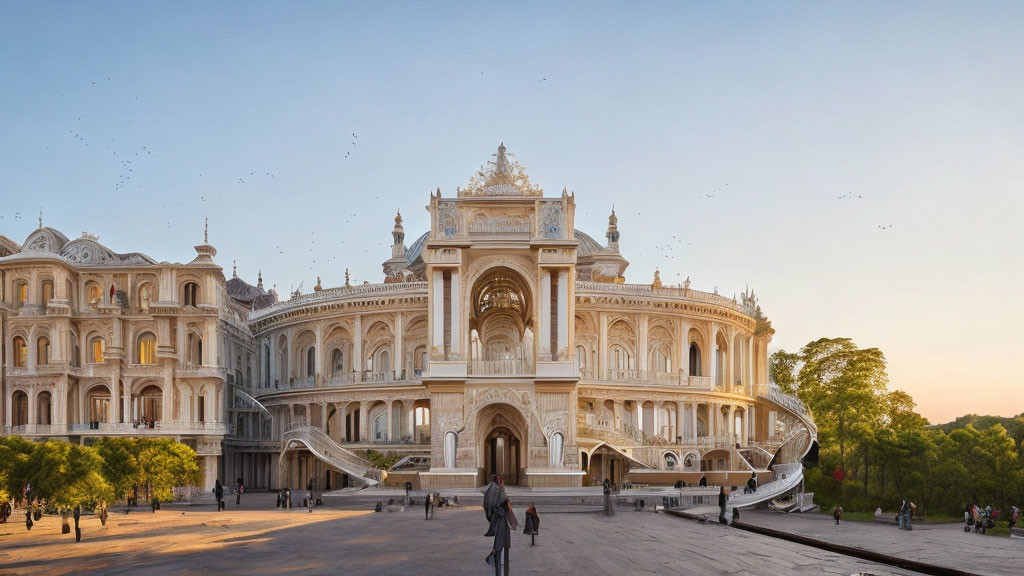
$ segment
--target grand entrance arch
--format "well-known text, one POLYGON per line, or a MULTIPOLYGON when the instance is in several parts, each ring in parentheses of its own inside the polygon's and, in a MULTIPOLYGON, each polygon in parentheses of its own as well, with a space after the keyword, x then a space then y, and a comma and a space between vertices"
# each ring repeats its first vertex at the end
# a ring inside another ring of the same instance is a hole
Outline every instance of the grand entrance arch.
POLYGON ((527 465, 529 431, 527 422, 519 410, 509 404, 498 403, 489 405, 480 410, 477 419, 477 467, 482 470, 486 483, 492 474, 500 474, 508 485, 525 484, 525 469, 527 465))

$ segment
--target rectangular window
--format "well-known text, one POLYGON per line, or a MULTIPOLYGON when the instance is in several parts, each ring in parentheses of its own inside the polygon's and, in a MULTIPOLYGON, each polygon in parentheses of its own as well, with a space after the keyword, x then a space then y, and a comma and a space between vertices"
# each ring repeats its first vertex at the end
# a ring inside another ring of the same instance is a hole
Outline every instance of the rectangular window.
POLYGON ((103 340, 97 339, 92 342, 92 355, 94 363, 100 363, 104 362, 104 347, 103 340))
POLYGON ((197 413, 197 417, 199 422, 205 422, 205 396, 199 396, 198 399, 197 413))
POLYGON ((26 304, 28 300, 27 289, 27 284, 21 283, 16 286, 15 294, 16 302, 16 307, 20 308, 26 304))

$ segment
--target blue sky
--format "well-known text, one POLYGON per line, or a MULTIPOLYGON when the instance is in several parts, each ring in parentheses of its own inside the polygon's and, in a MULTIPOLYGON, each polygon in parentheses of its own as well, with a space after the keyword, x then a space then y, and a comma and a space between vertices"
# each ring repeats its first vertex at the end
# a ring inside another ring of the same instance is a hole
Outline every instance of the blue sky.
POLYGON ((1021 222, 1024 142, 1023 3, 595 3, 271 3, 5 2, 0 7, 0 233, 21 242, 34 227, 40 205, 46 222, 74 238, 87 229, 116 251, 142 251, 159 260, 189 261, 207 213, 220 264, 254 282, 257 269, 284 294, 293 284, 339 286, 348 266, 356 282, 381 280, 394 212, 401 207, 410 240, 426 229, 428 193, 438 187, 453 196, 503 140, 538 184, 554 195, 564 186, 577 194, 577 227, 601 239, 612 204, 619 214, 628 281, 649 283, 656 265, 667 283, 691 276, 695 287, 731 294, 752 285, 778 331, 772 346, 794 349, 819 336, 847 336, 884 350, 890 363, 891 386, 912 392, 925 416, 940 422, 967 412, 1010 414, 1024 412, 1024 313, 1018 301, 1024 281, 1021 222))

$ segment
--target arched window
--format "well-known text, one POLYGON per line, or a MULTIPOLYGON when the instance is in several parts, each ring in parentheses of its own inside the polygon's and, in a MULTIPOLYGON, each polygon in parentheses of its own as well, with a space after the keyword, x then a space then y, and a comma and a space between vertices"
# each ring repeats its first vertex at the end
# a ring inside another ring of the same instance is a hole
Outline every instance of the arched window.
POLYGON ((108 422, 110 413, 110 394, 106 387, 102 385, 97 385, 87 391, 89 411, 89 419, 90 423, 108 422))
POLYGON ((449 431, 445 433, 443 446, 444 450, 444 468, 456 468, 456 462, 457 436, 454 431, 449 431))
POLYGON ((189 282, 184 285, 184 306, 198 306, 199 302, 199 285, 194 282, 189 282))
POLYGON ((100 337, 95 337, 91 339, 89 348, 90 354, 89 362, 94 363, 100 363, 104 362, 104 353, 105 345, 104 340, 100 337))
POLYGON ((379 354, 378 369, 379 372, 386 372, 390 370, 390 355, 388 351, 384 350, 379 354))
POLYGON ((695 342, 690 344, 689 353, 689 375, 694 376, 702 376, 701 361, 701 354, 698 346, 695 342))
POLYGON ((28 424, 28 396, 24 391, 18 390, 13 393, 12 400, 12 426, 23 426, 28 424))
POLYGON ((54 296, 54 287, 53 282, 49 280, 46 280, 41 283, 42 300, 41 304, 45 307, 48 303, 54 296))
POLYGON ((52 397, 49 391, 42 391, 37 397, 37 405, 36 416, 37 420, 36 424, 44 425, 48 425, 52 423, 52 397))
POLYGON ((316 353, 315 347, 311 346, 311 347, 307 349, 306 356, 306 377, 314 377, 315 375, 316 363, 315 359, 316 353))
POLYGON ((651 352, 650 365, 651 369, 655 371, 664 373, 672 371, 670 358, 667 350, 663 346, 658 346, 651 352))
POLYGON ((156 361, 156 338, 151 332, 142 333, 138 338, 137 349, 137 362, 140 364, 154 364, 156 361))
POLYGON ((26 305, 28 302, 27 282, 23 281, 19 281, 15 283, 14 296, 14 305, 16 309, 18 309, 26 305))
POLYGON ((199 366, 203 364, 203 348, 202 337, 196 333, 190 333, 188 337, 188 357, 187 364, 194 366, 199 366))
POLYGON ((139 396, 139 414, 146 422, 156 422, 162 420, 162 408, 163 392, 158 386, 150 385, 143 389, 139 396))
POLYGON ((620 345, 616 345, 611 348, 611 359, 612 363, 611 368, 618 370, 626 370, 631 368, 632 359, 628 351, 620 345))
POLYGON ((95 307, 102 303, 102 294, 100 290, 99 286, 93 283, 87 287, 87 302, 90 307, 95 307))
POLYGON ((46 337, 40 337, 37 341, 37 357, 36 361, 37 365, 46 365, 49 363, 50 355, 50 340, 46 337))
POLYGON ((550 439, 548 448, 549 450, 549 465, 552 467, 559 467, 563 465, 564 441, 564 435, 560 432, 555 432, 550 439))
POLYGON ((338 376, 342 374, 344 369, 344 357, 341 349, 335 348, 332 352, 332 358, 331 362, 332 370, 332 376, 338 376))
POLYGON ((28 362, 28 352, 25 340, 19 336, 13 339, 13 361, 15 367, 26 367, 28 362))
POLYGON ((587 369, 587 357, 586 350, 584 346, 576 346, 575 351, 575 357, 578 368, 583 369, 587 369))

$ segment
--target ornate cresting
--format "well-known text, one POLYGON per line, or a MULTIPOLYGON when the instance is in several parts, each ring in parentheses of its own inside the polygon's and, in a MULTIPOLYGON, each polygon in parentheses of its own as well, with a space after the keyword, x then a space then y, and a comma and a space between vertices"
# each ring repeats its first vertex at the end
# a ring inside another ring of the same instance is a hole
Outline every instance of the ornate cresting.
POLYGON ((470 181, 466 188, 458 190, 458 197, 489 196, 543 196, 543 190, 531 182, 523 166, 516 161, 514 154, 506 152, 503 142, 499 147, 497 153, 492 155, 495 159, 484 165, 470 181))

